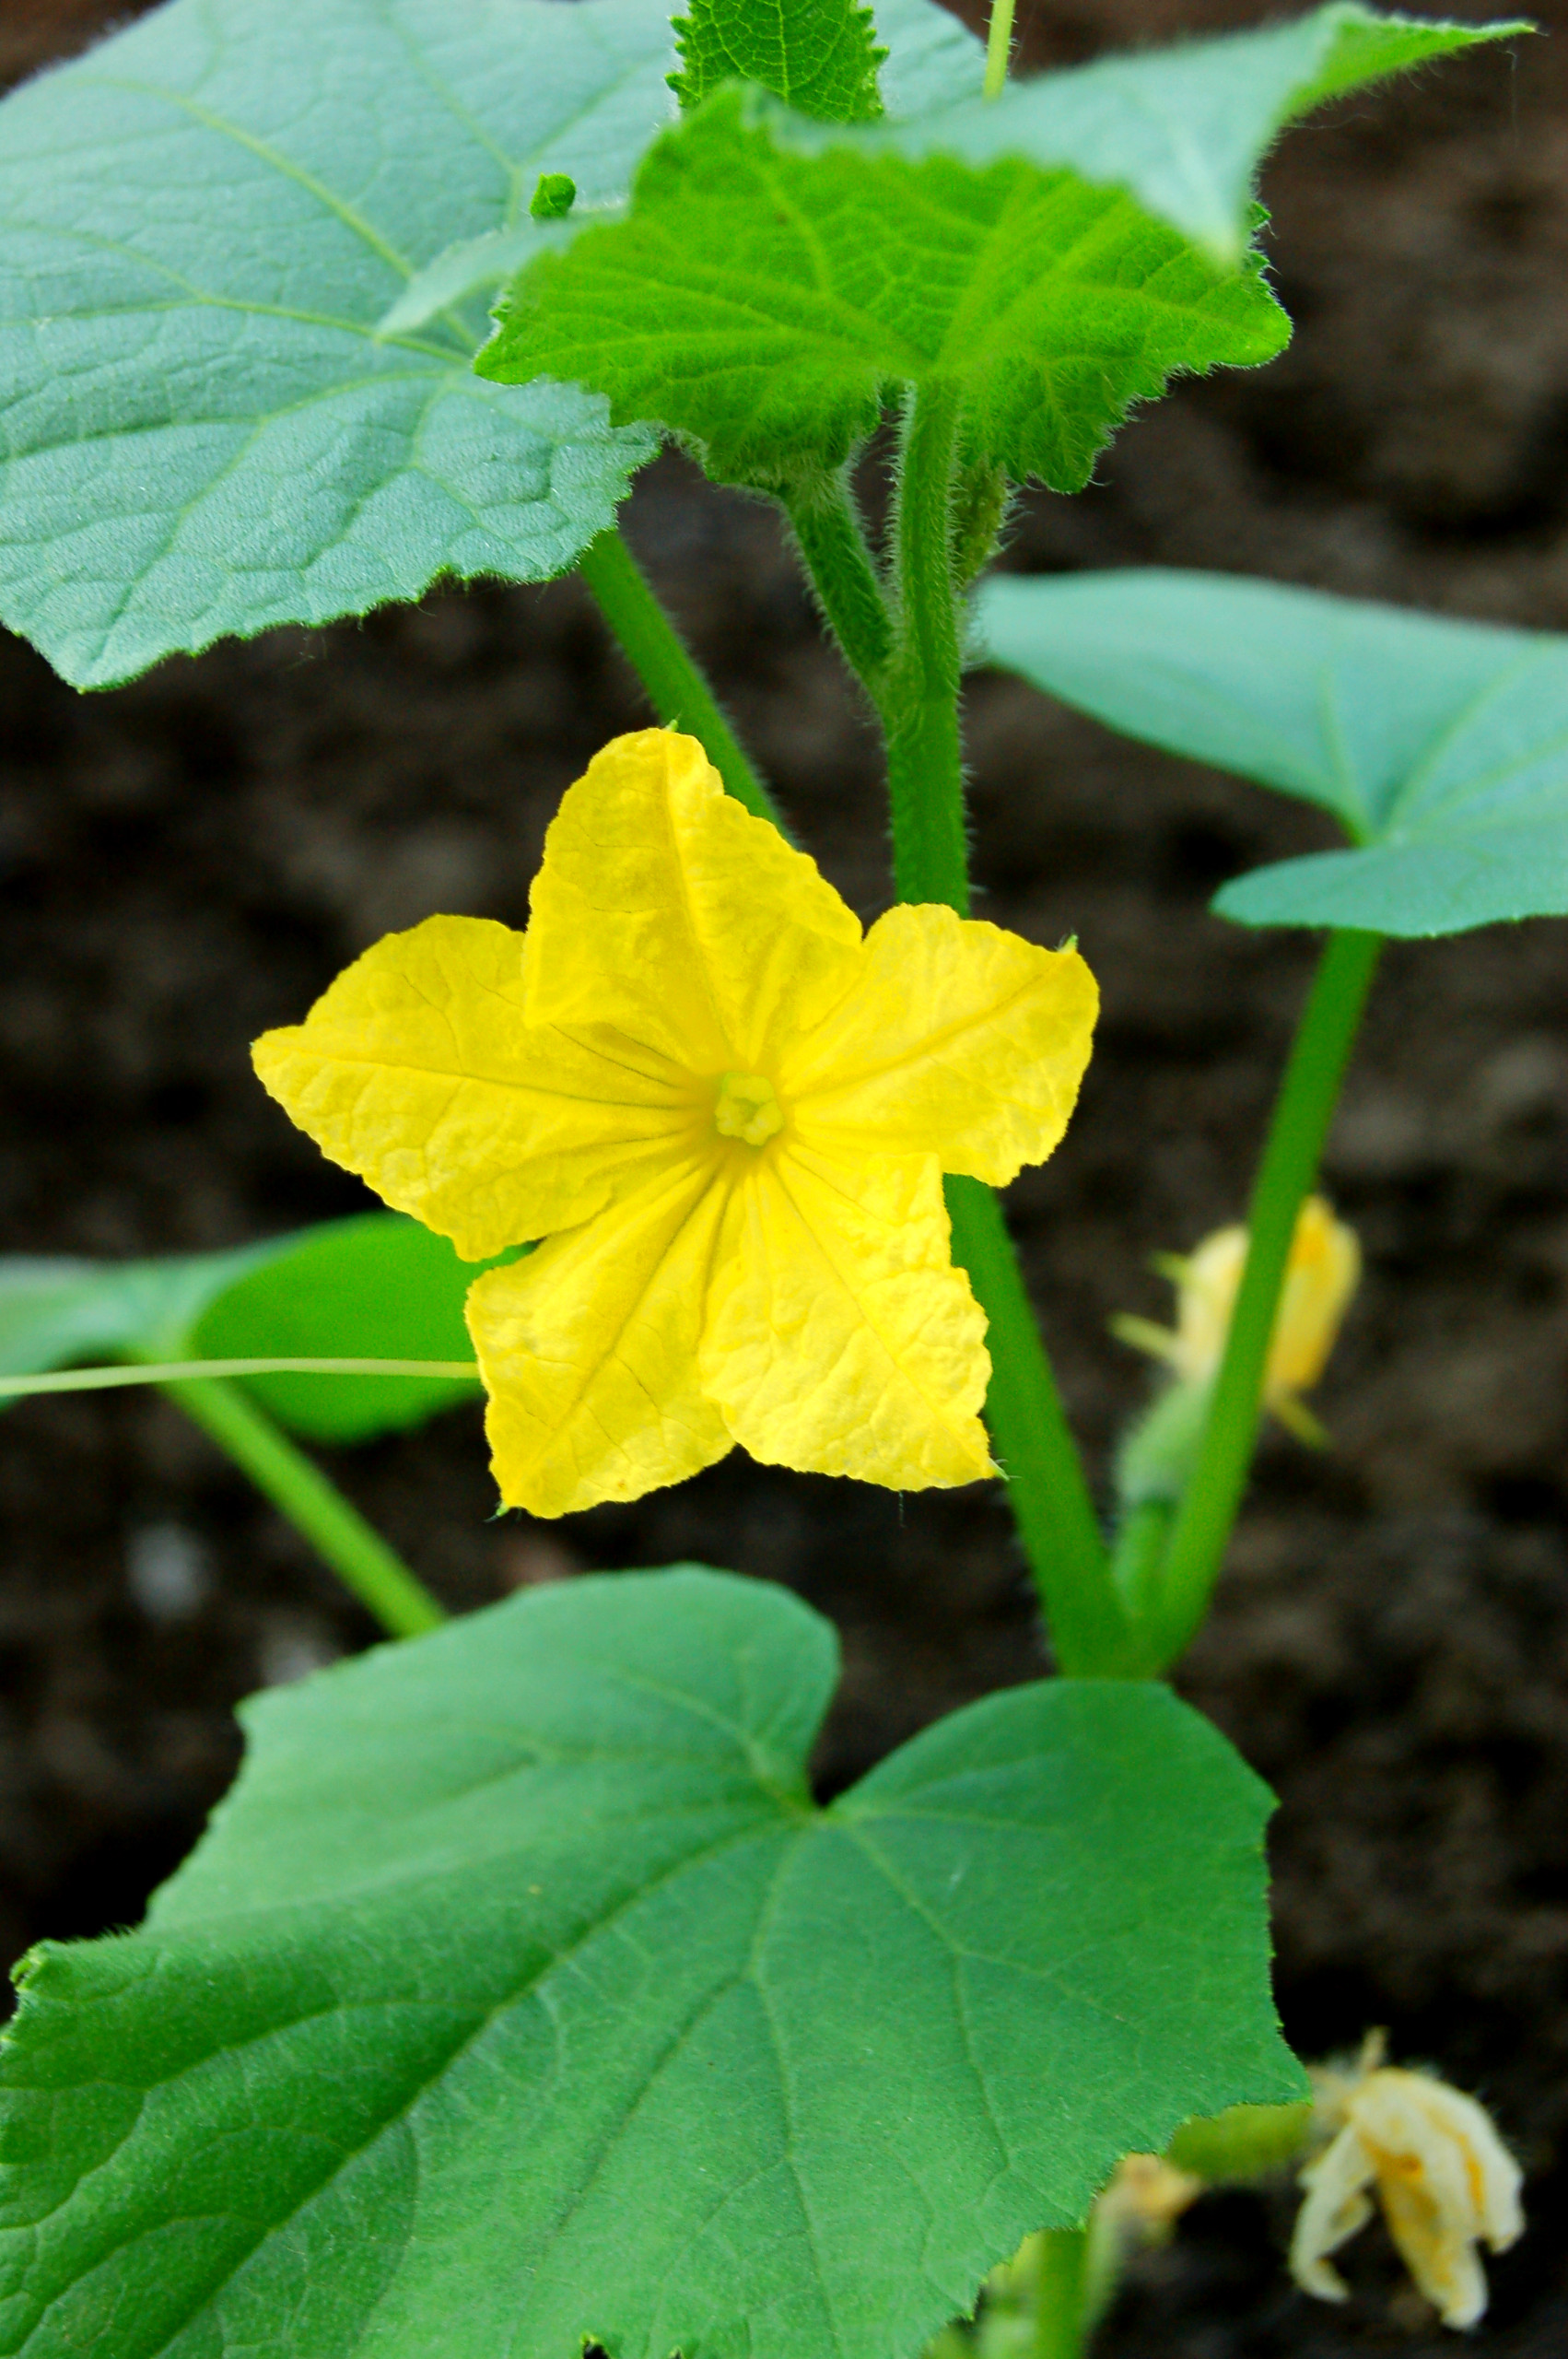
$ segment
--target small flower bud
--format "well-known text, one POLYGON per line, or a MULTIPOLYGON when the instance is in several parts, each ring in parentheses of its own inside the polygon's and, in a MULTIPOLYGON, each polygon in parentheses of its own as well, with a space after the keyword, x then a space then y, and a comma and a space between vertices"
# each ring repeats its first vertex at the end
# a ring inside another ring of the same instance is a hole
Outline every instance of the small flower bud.
MULTIPOLYGON (((1264 1404, 1303 1439, 1320 1440, 1320 1431, 1298 1396, 1317 1382, 1362 1273, 1360 1247, 1353 1230, 1336 1219, 1325 1199, 1315 1195, 1305 1202, 1298 1215, 1266 1367, 1264 1404)), ((1186 1258, 1170 1257, 1159 1265, 1177 1286, 1176 1326, 1172 1332, 1138 1318, 1120 1318, 1112 1323, 1121 1338, 1167 1361, 1180 1384, 1198 1387, 1211 1382, 1221 1364, 1246 1260, 1249 1233, 1239 1224, 1211 1233, 1186 1258)))
POLYGON ((1291 2271, 1303 2289, 1325 2300, 1344 2300, 1348 2290, 1328 2258, 1364 2224, 1373 2210, 1370 2189, 1381 2206, 1390 2235, 1418 2288, 1449 2328, 1471 2327, 1485 2311, 1488 2292, 1478 2243, 1501 2252, 1522 2234, 1521 2174, 1480 2105, 1429 2073, 1384 2066, 1376 2060, 1381 2043, 1373 2043, 1354 2074, 1318 2073, 1316 2122, 1328 2142, 1300 2175, 1306 2196, 1297 2219, 1290 2254, 1291 2271))

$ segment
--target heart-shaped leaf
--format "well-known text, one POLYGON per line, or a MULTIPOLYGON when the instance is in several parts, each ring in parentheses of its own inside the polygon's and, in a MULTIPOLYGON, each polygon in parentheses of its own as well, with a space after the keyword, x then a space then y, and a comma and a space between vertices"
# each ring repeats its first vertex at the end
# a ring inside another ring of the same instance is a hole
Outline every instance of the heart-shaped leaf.
POLYGON ((978 633, 992 660, 1126 734, 1255 780, 1331 810, 1357 847, 1274 863, 1224 886, 1213 907, 1241 923, 1349 927, 1404 936, 1443 935, 1504 919, 1568 914, 1568 639, 1462 622, 1309 591, 1201 573, 1135 569, 1047 579, 997 578, 977 597, 978 633))
POLYGON ((588 206, 623 192, 638 155, 672 111, 670 33, 660 0, 173 0, 77 61, 22 87, 0 105, 0 612, 79 687, 112 685, 174 651, 286 622, 316 623, 420 593, 442 572, 539 581, 565 570, 602 528, 653 445, 646 431, 612 429, 602 400, 560 383, 501 393, 472 376, 471 356, 488 329, 483 304, 461 305, 382 342, 376 327, 407 281, 446 248, 522 220, 541 171, 568 173, 588 206))
POLYGON ((592 2334, 620 2359, 908 2359, 1030 2228, 1077 2219, 1122 2152, 1160 2146, 1183 2117, 1302 2093, 1269 2005, 1260 1847, 1266 1792, 1210 1726, 1154 1683, 1056 1682, 1000 1694, 925 1732, 825 1812, 808 1800, 802 1766, 835 1676, 831 1631, 784 1591, 695 1569, 563 1583, 252 1703, 250 1761, 205 1840, 133 1936, 33 1953, 0 2071, 9 2176, 0 2351, 292 2359, 567 2359, 592 2334))

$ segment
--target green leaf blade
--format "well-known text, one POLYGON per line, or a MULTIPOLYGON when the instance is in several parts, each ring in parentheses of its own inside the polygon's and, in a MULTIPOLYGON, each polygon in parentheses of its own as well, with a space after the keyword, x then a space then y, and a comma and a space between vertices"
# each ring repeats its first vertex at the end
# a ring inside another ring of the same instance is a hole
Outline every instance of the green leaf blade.
POLYGON ((670 79, 684 110, 696 108, 728 78, 749 81, 766 88, 808 118, 837 123, 871 122, 883 113, 876 76, 888 53, 875 41, 872 11, 849 0, 790 0, 790 5, 759 8, 754 0, 690 0, 689 9, 672 23, 682 66, 670 79))
POLYGON ((316 623, 422 593, 441 573, 540 580, 563 570, 611 518, 649 438, 609 427, 603 402, 572 386, 532 386, 498 397, 468 366, 486 324, 481 304, 460 305, 398 340, 377 340, 377 325, 412 277, 445 249, 515 223, 543 170, 569 170, 591 203, 621 194, 636 156, 668 113, 668 31, 658 0, 588 0, 577 10, 483 0, 457 13, 430 0, 172 0, 85 57, 26 85, 0 104, 0 606, 76 686, 112 686, 169 653, 287 622, 316 623))
POLYGON ((1212 1730, 1156 1686, 1055 1684, 995 1697, 930 1733, 825 1814, 804 1800, 802 1763, 835 1675, 832 1634, 797 1600, 761 1585, 691 1569, 564 1583, 251 1705, 252 1760, 207 1839, 130 1938, 35 1954, 3 2069, 11 2208, 0 2349, 41 2358, 88 2329, 122 2359, 239 2351, 267 2359, 397 2359, 436 2347, 449 2359, 575 2349, 592 2333, 624 2359, 905 2359, 1033 2224, 1076 2216, 1125 2145, 1157 2145, 1184 2114, 1300 2092, 1267 2001, 1259 1836, 1267 1797, 1212 1730))
POLYGON ((651 415, 703 448, 709 471, 722 480, 773 484, 840 461, 874 426, 883 400, 899 386, 954 379, 964 389, 967 428, 985 460, 1067 490, 1082 486, 1097 452, 1133 401, 1158 394, 1175 370, 1259 363, 1281 348, 1289 327, 1256 270, 1221 271, 1116 192, 1011 162, 977 171, 939 155, 919 162, 836 147, 813 157, 778 149, 776 111, 738 91, 724 91, 657 143, 639 171, 630 218, 584 233, 567 252, 542 256, 523 275, 477 368, 498 381, 567 375, 608 393, 614 419, 651 415))
POLYGON ((1135 569, 1118 573, 988 582, 976 601, 978 635, 994 661, 1124 733, 1319 804, 1337 817, 1356 847, 1276 864, 1225 885, 1213 907, 1241 923, 1349 927, 1408 937, 1435 936, 1502 921, 1568 913, 1568 640, 1232 577, 1135 569))

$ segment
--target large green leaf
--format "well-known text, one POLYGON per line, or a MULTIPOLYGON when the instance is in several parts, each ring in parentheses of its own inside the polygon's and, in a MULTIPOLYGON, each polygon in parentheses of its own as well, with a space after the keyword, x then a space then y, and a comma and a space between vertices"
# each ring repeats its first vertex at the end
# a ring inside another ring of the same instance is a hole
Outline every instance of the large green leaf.
POLYGON ((1183 2116, 1302 2093, 1268 2001, 1260 1834, 1268 1796, 1217 1732, 1155 1683, 1054 1683, 1002 1693, 927 1731, 825 1812, 809 1802, 802 1766, 835 1677, 831 1631, 784 1591, 691 1568, 559 1584, 252 1702, 247 1769, 202 1846, 133 1936, 33 1953, 3 2064, 9 2231, 1 2259, 0 2351, 135 2359, 569 2359, 589 2334, 626 2359, 907 2359, 1031 2227, 1076 2219, 1121 2152, 1160 2146, 1183 2116))
MULTIPOLYGON (((9 1257, 0 1260, 0 1374, 31 1374, 100 1359, 304 1357, 467 1360, 474 1356, 462 1307, 477 1269, 460 1262, 448 1242, 402 1215, 371 1212, 223 1253, 118 1262, 9 1257)), ((480 1390, 446 1379, 298 1374, 240 1379, 287 1427, 311 1439, 349 1442, 412 1426, 480 1390)))
POLYGON ((1303 857, 1256 871, 1223 886, 1213 906, 1242 923, 1352 927, 1404 936, 1442 935, 1500 920, 1568 913, 1568 639, 1457 621, 1270 583, 1195 573, 1134 569, 1039 580, 995 579, 977 598, 978 632, 994 661, 1122 732, 1323 805, 1340 820, 1357 849, 1303 857))
POLYGON ((835 147, 811 156, 784 150, 774 139, 779 115, 751 93, 727 88, 657 142, 640 169, 628 218, 586 230, 567 252, 542 255, 522 274, 476 367, 486 376, 519 383, 538 374, 575 378, 608 394, 615 419, 652 416, 698 446, 716 478, 770 486, 842 461, 901 387, 949 382, 963 389, 967 442, 980 460, 1069 491, 1086 481, 1095 455, 1134 399, 1157 396, 1175 370, 1262 362, 1283 346, 1289 326, 1252 263, 1238 273, 1214 264, 1117 190, 1012 160, 977 170, 937 154, 921 162, 835 147))
POLYGON ((0 611, 79 687, 114 684, 170 653, 285 622, 316 623, 421 593, 441 572, 540 580, 564 570, 603 526, 652 444, 645 431, 612 429, 602 400, 567 384, 502 392, 474 378, 469 362, 488 324, 479 304, 379 342, 376 325, 409 278, 446 248, 522 219, 541 171, 568 172, 590 205, 623 192, 634 160, 674 103, 664 83, 672 43, 660 0, 174 0, 80 59, 22 88, 0 105, 0 611))

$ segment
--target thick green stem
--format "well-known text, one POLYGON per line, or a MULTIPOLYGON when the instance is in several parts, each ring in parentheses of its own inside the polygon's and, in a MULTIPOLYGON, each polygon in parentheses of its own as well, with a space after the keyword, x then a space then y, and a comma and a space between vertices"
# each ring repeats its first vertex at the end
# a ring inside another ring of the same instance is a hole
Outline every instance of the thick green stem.
POLYGON ((1267 1357, 1300 1206, 1312 1187, 1381 946, 1377 934, 1346 931, 1332 933, 1324 951, 1281 1086, 1249 1210, 1246 1262, 1198 1459, 1176 1517, 1161 1580, 1155 1645, 1160 1666, 1169 1666, 1202 1623, 1239 1507, 1256 1444, 1267 1357))
POLYGON ((167 1384, 166 1392, 227 1452, 294 1527, 306 1538, 392 1637, 413 1637, 434 1628, 446 1619, 439 1606, 404 1565, 326 1477, 287 1440, 251 1400, 227 1381, 201 1378, 167 1384))
POLYGON ((1000 97, 1005 83, 1009 65, 1015 0, 993 0, 989 28, 983 96, 989 101, 1000 97))
POLYGON ((988 1186, 969 1178, 949 1177, 944 1185, 953 1229, 953 1259, 966 1271, 987 1317, 992 1374, 984 1411, 1059 1666, 1070 1676, 1119 1676, 1139 1669, 1135 1643, 1113 1583, 1095 1513, 997 1196, 988 1186))
POLYGON ((1080 2359, 1086 2341, 1086 2273, 1088 2234, 1086 2229, 1040 2231, 1037 2265, 1036 2318, 1033 2359, 1080 2359))
POLYGON ((790 522, 825 617, 848 663, 879 706, 883 681, 894 650, 893 622, 877 570, 847 487, 840 475, 812 482, 786 502, 790 522))
POLYGON ((699 740, 729 792, 757 816, 766 818, 787 834, 769 792, 755 773, 720 710, 709 687, 643 576, 619 531, 613 527, 597 536, 579 559, 578 569, 637 673, 661 722, 685 731, 699 740))
POLYGON ((881 701, 886 733, 896 889, 901 900, 945 903, 965 915, 968 909, 967 861, 957 700, 960 677, 960 640, 953 561, 952 497, 960 401, 956 386, 939 383, 921 390, 907 413, 901 453, 897 531, 901 640, 887 691, 881 701))

